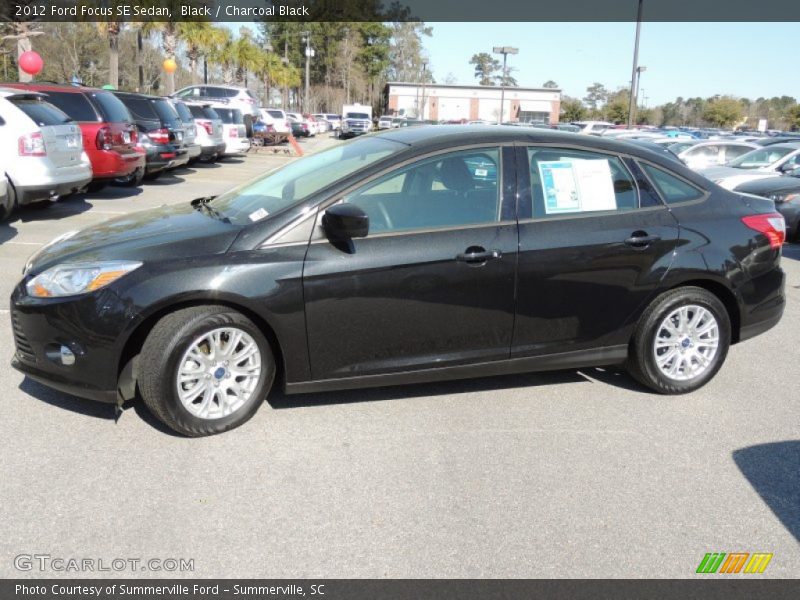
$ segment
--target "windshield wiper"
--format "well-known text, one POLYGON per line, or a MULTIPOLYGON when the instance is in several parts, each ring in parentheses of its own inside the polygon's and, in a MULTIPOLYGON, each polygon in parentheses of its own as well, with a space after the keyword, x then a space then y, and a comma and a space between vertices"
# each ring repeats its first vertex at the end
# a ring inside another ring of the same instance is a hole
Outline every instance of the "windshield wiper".
POLYGON ((197 198, 191 201, 191 206, 197 210, 205 210, 210 215, 226 223, 230 223, 230 219, 209 204, 216 196, 205 197, 197 198))

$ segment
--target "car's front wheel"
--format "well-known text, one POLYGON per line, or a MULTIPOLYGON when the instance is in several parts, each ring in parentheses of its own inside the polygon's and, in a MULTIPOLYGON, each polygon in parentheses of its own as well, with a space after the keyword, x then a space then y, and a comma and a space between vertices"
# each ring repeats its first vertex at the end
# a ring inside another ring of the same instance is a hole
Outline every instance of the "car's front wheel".
POLYGON ((243 314, 224 306, 199 306, 178 310, 162 318, 149 334, 142 348, 137 370, 139 387, 145 404, 157 418, 174 430, 188 436, 202 436, 220 433, 242 425, 255 414, 272 386, 276 371, 275 361, 269 343, 256 325, 243 314))
POLYGON ((726 357, 731 338, 730 318, 725 307, 717 296, 702 288, 687 286, 666 292, 652 302, 640 319, 630 345, 628 364, 628 370, 640 383, 660 393, 669 394, 687 393, 699 388, 711 380, 721 367, 726 357))

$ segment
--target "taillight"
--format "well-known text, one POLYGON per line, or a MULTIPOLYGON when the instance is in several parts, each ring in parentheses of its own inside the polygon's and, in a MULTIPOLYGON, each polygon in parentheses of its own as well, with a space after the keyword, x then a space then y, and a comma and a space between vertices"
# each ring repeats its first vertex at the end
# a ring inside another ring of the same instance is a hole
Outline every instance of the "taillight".
POLYGON ((786 229, 784 217, 778 213, 766 213, 746 216, 741 219, 744 224, 749 228, 764 234, 768 238, 771 249, 776 249, 781 247, 785 239, 786 233, 786 229))
POLYGON ((160 129, 152 130, 147 133, 151 141, 157 144, 167 144, 169 141, 169 132, 165 127, 160 129))
POLYGON ((130 139, 130 143, 136 145, 138 142, 138 133, 136 129, 130 129, 129 132, 130 139))
POLYGON ((109 150, 113 147, 112 140, 112 133, 110 128, 106 126, 99 128, 97 133, 96 140, 96 147, 100 150, 109 150))
POLYGON ((20 136, 18 144, 19 156, 25 156, 40 157, 48 155, 42 134, 38 132, 20 136))
MULTIPOLYGON (((213 125, 211 121, 209 120, 198 120, 196 125, 202 126, 209 135, 213 135, 213 125)), ((199 133, 199 128, 198 131, 199 133)))
POLYGON ((238 138, 238 132, 237 128, 233 128, 233 126, 229 131, 229 137, 236 138, 238 138))

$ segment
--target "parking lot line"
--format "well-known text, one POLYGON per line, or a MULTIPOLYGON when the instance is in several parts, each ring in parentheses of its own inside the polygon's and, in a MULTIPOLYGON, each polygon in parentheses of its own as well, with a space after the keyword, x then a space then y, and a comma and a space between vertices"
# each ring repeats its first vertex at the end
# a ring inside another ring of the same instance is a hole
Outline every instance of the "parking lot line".
POLYGON ((27 245, 40 246, 44 244, 40 242, 29 242, 11 241, 7 241, 3 243, 5 244, 12 245, 27 245))

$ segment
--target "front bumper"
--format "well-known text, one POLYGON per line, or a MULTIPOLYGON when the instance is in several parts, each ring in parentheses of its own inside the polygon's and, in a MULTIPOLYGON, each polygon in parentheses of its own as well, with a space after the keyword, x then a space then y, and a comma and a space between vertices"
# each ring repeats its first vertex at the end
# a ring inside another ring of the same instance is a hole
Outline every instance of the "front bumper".
POLYGON ((106 290, 80 297, 57 299, 39 299, 27 297, 22 283, 15 289, 11 299, 11 320, 16 352, 10 366, 35 380, 55 389, 81 397, 104 402, 116 402, 118 397, 117 386, 120 349, 116 341, 124 338, 125 326, 131 322, 124 305, 113 291, 106 290), (63 364, 59 350, 63 346, 68 347, 74 356, 74 364, 63 364), (98 307, 103 307, 99 316, 98 307))

